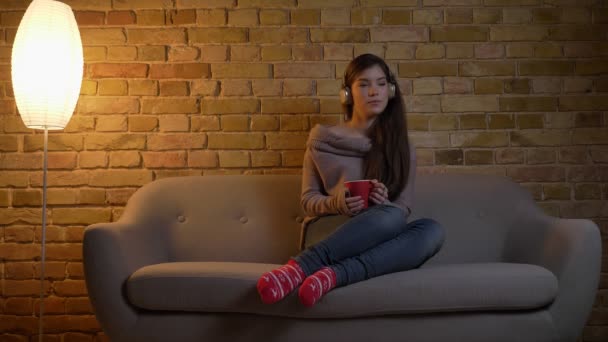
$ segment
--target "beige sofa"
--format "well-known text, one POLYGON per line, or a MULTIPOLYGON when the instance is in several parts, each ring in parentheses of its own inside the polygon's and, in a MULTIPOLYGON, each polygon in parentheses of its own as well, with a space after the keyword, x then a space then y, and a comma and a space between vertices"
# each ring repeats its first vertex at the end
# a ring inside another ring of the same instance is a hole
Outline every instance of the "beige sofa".
MULTIPOLYGON (((410 219, 433 217, 446 227, 446 239, 441 251, 418 269, 386 275, 334 290, 311 309, 301 306, 295 293, 275 305, 263 305, 257 296, 255 284, 260 274, 281 264, 298 251, 303 213, 300 206, 300 176, 294 175, 205 176, 162 179, 145 185, 131 197, 119 222, 94 224, 86 229, 84 237, 84 266, 88 291, 99 322, 112 341, 462 341, 470 342, 575 341, 581 333, 594 301, 600 273, 601 243, 598 227, 590 220, 553 218, 541 211, 526 190, 509 179, 498 176, 455 174, 436 174, 417 176, 416 199, 410 219)), ((324 221, 344 220, 337 215, 324 221)))

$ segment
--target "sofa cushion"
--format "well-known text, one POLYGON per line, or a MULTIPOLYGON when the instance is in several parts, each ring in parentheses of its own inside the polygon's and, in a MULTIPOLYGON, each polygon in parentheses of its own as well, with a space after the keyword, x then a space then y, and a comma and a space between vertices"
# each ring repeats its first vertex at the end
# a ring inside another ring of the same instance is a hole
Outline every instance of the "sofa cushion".
POLYGON ((551 303, 557 295, 558 285, 556 277, 546 269, 532 264, 495 263, 444 264, 384 275, 344 287, 334 289, 312 308, 306 308, 298 302, 296 290, 282 301, 272 305, 263 305, 256 292, 255 285, 260 275, 278 266, 273 264, 218 262, 179 262, 158 264, 144 267, 136 271, 127 281, 127 295, 131 304, 141 309, 175 311, 248 313, 305 318, 339 318, 416 313, 435 313, 444 312, 496 310, 523 310, 539 308, 551 303))

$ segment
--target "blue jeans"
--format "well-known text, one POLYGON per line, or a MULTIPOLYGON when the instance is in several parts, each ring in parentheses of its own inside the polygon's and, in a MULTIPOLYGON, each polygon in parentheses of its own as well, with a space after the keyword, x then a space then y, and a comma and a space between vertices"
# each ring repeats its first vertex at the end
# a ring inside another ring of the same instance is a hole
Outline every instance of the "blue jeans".
POLYGON ((425 218, 408 223, 402 209, 387 205, 375 205, 366 209, 343 224, 325 239, 309 247, 294 257, 307 276, 326 266, 331 267, 336 274, 337 286, 343 286, 385 274, 417 268, 437 253, 440 249, 445 239, 445 234, 443 226, 433 219, 425 218))

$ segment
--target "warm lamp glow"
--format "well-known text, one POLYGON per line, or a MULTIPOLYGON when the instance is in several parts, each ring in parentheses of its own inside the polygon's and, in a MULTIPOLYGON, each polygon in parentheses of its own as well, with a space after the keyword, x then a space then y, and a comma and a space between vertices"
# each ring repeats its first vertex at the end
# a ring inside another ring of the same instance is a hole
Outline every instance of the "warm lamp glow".
POLYGON ((28 7, 18 28, 12 50, 12 81, 16 104, 23 121, 28 128, 56 130, 65 128, 75 108, 80 90, 83 73, 83 53, 80 35, 74 15, 70 7, 63 3, 51 0, 34 0, 28 7))

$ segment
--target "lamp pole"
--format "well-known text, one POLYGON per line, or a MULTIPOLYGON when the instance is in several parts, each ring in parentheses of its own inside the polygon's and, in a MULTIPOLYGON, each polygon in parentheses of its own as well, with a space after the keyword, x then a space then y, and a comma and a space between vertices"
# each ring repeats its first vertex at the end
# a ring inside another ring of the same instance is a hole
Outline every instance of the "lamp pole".
POLYGON ((41 258, 40 281, 40 301, 39 324, 39 342, 42 342, 43 338, 43 324, 44 302, 44 288, 45 272, 46 246, 46 224, 47 186, 48 149, 48 127, 45 126, 44 132, 43 175, 43 189, 42 200, 43 204, 42 215, 41 247, 41 258))

